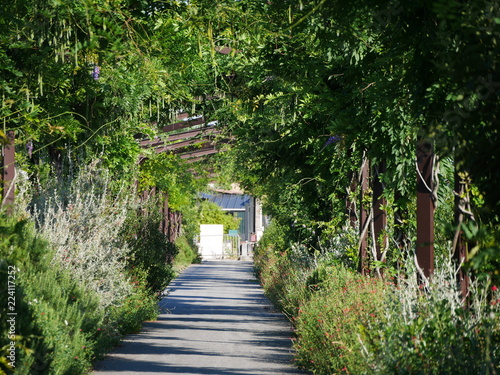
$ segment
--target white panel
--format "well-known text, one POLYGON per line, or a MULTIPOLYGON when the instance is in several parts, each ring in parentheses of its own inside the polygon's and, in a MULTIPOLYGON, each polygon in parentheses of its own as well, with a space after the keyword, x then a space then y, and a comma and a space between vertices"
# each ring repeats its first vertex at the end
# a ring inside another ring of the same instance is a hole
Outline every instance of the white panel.
POLYGON ((203 259, 219 259, 223 257, 223 234, 224 232, 222 224, 200 224, 200 247, 201 255, 203 259))

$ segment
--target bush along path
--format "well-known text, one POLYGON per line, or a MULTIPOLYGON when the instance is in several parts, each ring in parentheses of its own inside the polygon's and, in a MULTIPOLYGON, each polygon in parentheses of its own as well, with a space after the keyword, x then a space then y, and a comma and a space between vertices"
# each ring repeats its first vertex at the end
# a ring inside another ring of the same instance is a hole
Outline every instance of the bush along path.
POLYGON ((158 315, 159 295, 174 276, 172 260, 177 254, 185 263, 191 263, 194 257, 187 243, 177 245, 169 242, 159 230, 160 216, 148 207, 157 201, 138 201, 134 188, 119 188, 117 183, 112 187, 105 171, 90 167, 83 168, 76 177, 62 181, 54 181, 54 185, 31 197, 29 209, 23 208, 21 195, 13 213, 9 216, 0 213, 0 281, 3 289, 0 295, 0 316, 9 318, 0 320, 0 374, 85 374, 91 369, 91 363, 116 346, 124 335, 137 332, 144 320, 154 320, 158 315))
POLYGON ((246 374, 251 375, 300 374, 304 373, 294 367, 291 345, 291 326, 282 314, 274 309, 254 277, 252 263, 236 261, 206 261, 201 264, 192 265, 170 284, 168 296, 164 297, 160 303, 162 311, 157 321, 145 323, 141 333, 127 337, 122 345, 110 354, 107 359, 98 363, 94 375, 107 375, 118 374, 123 375, 155 373, 164 374, 208 374, 227 375, 246 374))
MULTIPOLYGON (((295 326, 294 348, 296 352, 296 361, 299 366, 316 374, 456 374, 497 374, 500 367, 499 347, 500 337, 500 295, 497 286, 485 281, 474 281, 471 286, 472 293, 467 303, 461 298, 460 290, 455 283, 455 270, 451 262, 442 263, 427 286, 418 283, 417 278, 408 277, 402 272, 393 276, 387 274, 384 280, 371 276, 363 275, 349 268, 336 257, 334 252, 323 254, 310 255, 302 245, 291 245, 287 248, 278 228, 274 225, 268 229, 256 251, 254 258, 259 277, 268 296, 283 309, 295 326)), ((351 245, 344 235, 343 241, 338 241, 337 245, 341 251, 351 245)), ((412 269, 411 262, 406 268, 412 269)))

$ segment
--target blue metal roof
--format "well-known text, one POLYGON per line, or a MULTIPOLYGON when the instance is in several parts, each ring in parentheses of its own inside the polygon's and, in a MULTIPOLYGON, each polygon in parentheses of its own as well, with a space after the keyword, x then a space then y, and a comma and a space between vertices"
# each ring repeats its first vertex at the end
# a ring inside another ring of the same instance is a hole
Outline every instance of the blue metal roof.
POLYGON ((217 204, 222 210, 227 211, 245 211, 245 207, 250 203, 250 195, 228 194, 202 194, 202 198, 206 199, 212 202, 217 204))

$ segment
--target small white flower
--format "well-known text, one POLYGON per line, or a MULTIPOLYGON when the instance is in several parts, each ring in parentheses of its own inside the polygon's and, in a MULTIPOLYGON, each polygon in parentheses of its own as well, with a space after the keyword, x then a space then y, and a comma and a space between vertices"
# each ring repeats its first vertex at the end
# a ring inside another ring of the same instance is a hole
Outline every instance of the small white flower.
POLYGON ((64 321, 67 326, 68 324, 68 323, 66 319, 65 321, 64 321))
POLYGON ((38 303, 38 300, 36 299, 34 299, 33 302, 38 303))

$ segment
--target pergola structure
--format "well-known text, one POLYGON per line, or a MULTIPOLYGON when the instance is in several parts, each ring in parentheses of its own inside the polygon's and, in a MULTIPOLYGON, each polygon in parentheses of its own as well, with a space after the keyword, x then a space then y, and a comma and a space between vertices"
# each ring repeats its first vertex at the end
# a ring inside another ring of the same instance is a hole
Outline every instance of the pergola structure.
POLYGON ((189 117, 185 113, 178 116, 180 121, 164 126, 159 136, 154 139, 144 139, 139 141, 142 148, 153 148, 157 154, 165 152, 176 154, 188 163, 199 161, 207 156, 215 154, 221 151, 217 146, 215 140, 216 136, 220 133, 217 129, 217 121, 206 123, 206 119, 202 116, 197 116, 189 117))
MULTIPOLYGON (((138 141, 141 147, 145 149, 152 149, 157 153, 170 153, 175 154, 186 163, 192 163, 204 160, 208 157, 222 151, 216 144, 216 138, 220 133, 217 127, 217 121, 207 122, 204 116, 190 116, 185 113, 178 115, 177 122, 164 126, 158 136, 153 139, 144 138, 138 141)), ((170 209, 168 203, 168 193, 160 191, 153 187, 150 191, 141 193, 144 198, 151 195, 156 195, 160 197, 163 202, 160 208, 163 219, 160 228, 170 242, 174 242, 180 233, 182 218, 180 213, 170 209)), ((140 164, 148 157, 141 156, 140 164)), ((226 143, 223 139, 222 143, 226 143)))

